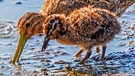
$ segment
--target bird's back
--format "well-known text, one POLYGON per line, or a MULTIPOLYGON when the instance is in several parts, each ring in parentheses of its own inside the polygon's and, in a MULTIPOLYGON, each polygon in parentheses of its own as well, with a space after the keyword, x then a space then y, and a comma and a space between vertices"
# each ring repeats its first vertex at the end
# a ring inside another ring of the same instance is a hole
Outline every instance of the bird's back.
POLYGON ((67 18, 67 24, 68 22, 70 26, 73 30, 78 31, 82 33, 83 32, 90 34, 91 34, 97 31, 100 27, 102 23, 103 19, 99 13, 98 15, 98 13, 95 8, 94 10, 90 5, 88 9, 88 7, 80 8, 82 9, 77 9, 72 12, 71 13, 67 18))
POLYGON ((60 41, 64 41, 65 43, 66 39, 68 39, 67 43, 68 42, 72 44, 73 43, 74 45, 78 44, 95 45, 99 45, 103 43, 106 43, 110 41, 114 38, 115 34, 118 34, 120 31, 120 25, 117 20, 114 14, 104 9, 101 9, 89 7, 85 7, 78 10, 75 10, 70 14, 69 15, 67 18, 68 28, 67 33, 61 37, 61 38, 57 40, 60 41))
POLYGON ((135 0, 45 0, 45 1, 40 12, 44 15, 47 16, 53 14, 62 14, 69 15, 73 10, 81 8, 85 6, 92 5, 94 7, 99 8, 103 8, 115 13, 116 15, 120 17, 129 6, 135 2, 135 0))

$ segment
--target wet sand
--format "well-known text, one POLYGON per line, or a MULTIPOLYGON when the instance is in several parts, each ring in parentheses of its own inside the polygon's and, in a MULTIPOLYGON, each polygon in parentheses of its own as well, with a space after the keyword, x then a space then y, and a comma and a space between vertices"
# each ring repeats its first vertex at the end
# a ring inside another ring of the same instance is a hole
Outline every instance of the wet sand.
MULTIPOLYGON (((38 12, 43 4, 44 0, 39 0, 37 5, 37 1, 27 0, 19 0, 21 1, 13 0, 9 0, 11 1, 5 0, 0 0, 0 10, 1 8, 0 15, 0 76, 5 76, 9 75, 14 76, 25 76, 23 75, 30 76, 47 76, 51 76, 55 75, 60 76, 74 75, 83 76, 91 76, 95 75, 100 76, 134 76, 135 74, 135 13, 133 10, 134 4, 126 10, 124 14, 118 19, 121 24, 122 28, 122 30, 120 34, 116 36, 116 37, 112 42, 108 43, 107 51, 105 57, 105 62, 103 62, 99 61, 100 57, 100 54, 95 54, 95 50, 93 47, 93 53, 91 57, 82 65, 78 64, 78 62, 83 58, 77 59, 73 56, 79 49, 78 47, 72 46, 62 45, 58 43, 54 40, 50 42, 48 46, 46 51, 42 52, 40 52, 43 41, 44 36, 42 34, 40 35, 34 36, 30 39, 28 41, 25 46, 19 62, 21 64, 14 66, 16 65, 9 64, 12 59, 14 55, 18 41, 19 38, 16 24, 18 20, 25 12, 32 11, 38 12), (4 8, 2 7, 7 6, 4 8), (16 9, 11 9, 14 8, 16 9)), ((83 53, 84 57, 85 53, 83 53)))

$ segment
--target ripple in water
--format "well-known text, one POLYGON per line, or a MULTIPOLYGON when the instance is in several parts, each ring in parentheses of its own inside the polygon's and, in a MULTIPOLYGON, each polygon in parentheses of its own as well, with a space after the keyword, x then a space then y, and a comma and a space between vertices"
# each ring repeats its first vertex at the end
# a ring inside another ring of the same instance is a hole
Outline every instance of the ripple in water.
POLYGON ((15 23, 10 21, 0 21, 0 38, 14 38, 18 37, 17 34, 18 36, 17 27, 16 25, 15 27, 15 23))

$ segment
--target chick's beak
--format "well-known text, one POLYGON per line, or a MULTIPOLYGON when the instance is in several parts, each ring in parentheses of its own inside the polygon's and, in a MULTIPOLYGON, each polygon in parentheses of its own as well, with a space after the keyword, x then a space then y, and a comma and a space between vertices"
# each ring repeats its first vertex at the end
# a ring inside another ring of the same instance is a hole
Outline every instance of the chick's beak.
POLYGON ((45 50, 50 39, 48 39, 50 38, 46 36, 44 39, 44 40, 42 48, 41 52, 42 50, 42 52, 45 51, 45 50))
POLYGON ((13 59, 12 62, 14 64, 18 62, 23 49, 25 44, 27 40, 26 35, 20 35, 20 37, 16 51, 13 59))

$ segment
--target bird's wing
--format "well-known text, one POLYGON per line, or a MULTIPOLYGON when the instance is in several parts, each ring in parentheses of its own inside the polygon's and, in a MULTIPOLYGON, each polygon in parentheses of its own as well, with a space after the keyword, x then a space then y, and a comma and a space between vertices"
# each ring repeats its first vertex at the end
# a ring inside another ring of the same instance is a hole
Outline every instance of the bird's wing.
POLYGON ((68 21, 70 25, 74 30, 78 31, 82 32, 80 31, 84 32, 85 30, 85 34, 87 31, 88 34, 92 34, 96 32, 100 27, 102 23, 101 24, 102 20, 101 22, 102 18, 101 20, 102 16, 101 18, 100 15, 95 11, 86 7, 87 8, 83 8, 78 10, 73 11, 69 16, 67 21, 68 21))

